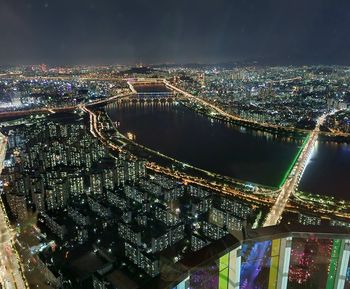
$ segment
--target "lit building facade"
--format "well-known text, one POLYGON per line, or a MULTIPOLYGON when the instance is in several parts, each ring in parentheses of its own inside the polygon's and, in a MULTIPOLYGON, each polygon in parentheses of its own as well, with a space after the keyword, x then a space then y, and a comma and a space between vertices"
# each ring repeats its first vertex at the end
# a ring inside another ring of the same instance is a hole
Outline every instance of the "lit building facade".
POLYGON ((162 266, 161 264, 159 278, 154 280, 153 286, 159 286, 153 288, 186 289, 208 288, 213 289, 236 289, 259 288, 274 289, 307 288, 344 289, 350 286, 350 236, 347 230, 339 230, 329 227, 321 232, 320 227, 312 226, 303 227, 299 226, 291 227, 278 226, 278 227, 263 228, 251 231, 245 240, 239 240, 231 236, 227 236, 186 257, 178 263, 174 264, 173 272, 183 272, 183 274, 172 274, 171 278, 167 267, 167 276, 162 275, 162 266))

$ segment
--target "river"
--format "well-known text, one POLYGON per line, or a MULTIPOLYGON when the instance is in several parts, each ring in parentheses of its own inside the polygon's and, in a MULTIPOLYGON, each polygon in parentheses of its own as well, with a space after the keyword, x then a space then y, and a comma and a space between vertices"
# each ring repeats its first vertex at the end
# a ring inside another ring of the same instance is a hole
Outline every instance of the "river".
POLYGON ((123 133, 131 132, 136 135, 136 141, 146 146, 182 161, 203 169, 249 182, 272 186, 278 186, 298 150, 301 140, 290 138, 282 138, 269 133, 253 130, 219 121, 197 113, 181 105, 169 104, 111 104, 106 108, 112 120, 120 122, 119 130, 123 133))
MULTIPOLYGON (((136 142, 175 158, 181 161, 206 170, 245 181, 270 186, 278 186, 289 167, 301 144, 301 140, 292 137, 288 138, 227 123, 207 117, 179 104, 167 104, 113 103, 105 108, 112 119, 120 123, 119 130, 123 133, 132 132, 136 137, 136 142)), ((340 198, 350 200, 349 188, 350 180, 350 145, 331 142, 319 141, 315 147, 300 183, 299 189, 306 192, 323 194, 340 198)))

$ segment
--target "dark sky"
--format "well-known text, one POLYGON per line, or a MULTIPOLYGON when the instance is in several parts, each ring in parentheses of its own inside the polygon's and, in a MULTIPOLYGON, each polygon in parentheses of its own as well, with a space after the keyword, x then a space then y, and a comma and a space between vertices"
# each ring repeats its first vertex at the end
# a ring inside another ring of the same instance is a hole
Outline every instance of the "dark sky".
POLYGON ((79 63, 94 64, 136 63, 193 62, 209 63, 232 60, 257 59, 273 63, 300 63, 350 64, 350 0, 344 0, 170 0, 42 0, 0 0, 0 64, 32 64, 37 63, 60 64, 75 64, 79 63))

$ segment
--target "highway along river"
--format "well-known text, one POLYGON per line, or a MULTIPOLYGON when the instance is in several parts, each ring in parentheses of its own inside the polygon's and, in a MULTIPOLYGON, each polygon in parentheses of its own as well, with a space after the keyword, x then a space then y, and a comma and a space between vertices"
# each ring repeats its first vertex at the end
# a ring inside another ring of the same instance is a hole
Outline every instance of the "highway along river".
POLYGON ((181 161, 206 170, 250 182, 271 186, 278 186, 298 150, 301 140, 279 138, 275 135, 248 129, 219 121, 200 114, 179 104, 135 104, 126 103, 122 104, 111 104, 107 107, 107 111, 113 121, 119 121, 119 131, 125 134, 129 132, 136 136, 136 142, 158 151, 181 161))
MULTIPOLYGON (((293 161, 304 139, 295 137, 284 137, 219 121, 198 113, 180 104, 147 104, 129 103, 115 103, 108 105, 106 109, 112 120, 119 123, 119 131, 124 134, 131 133, 135 135, 135 141, 150 148, 181 161, 212 172, 239 179, 243 181, 277 187, 279 186, 293 161)), ((336 196, 350 200, 345 193, 349 185, 343 175, 350 174, 350 146, 341 147, 321 142, 317 146, 302 179, 300 189, 313 193, 319 193, 336 196), (345 153, 348 157, 347 161, 342 161, 345 153), (338 181, 337 186, 333 185, 334 180, 338 181)))

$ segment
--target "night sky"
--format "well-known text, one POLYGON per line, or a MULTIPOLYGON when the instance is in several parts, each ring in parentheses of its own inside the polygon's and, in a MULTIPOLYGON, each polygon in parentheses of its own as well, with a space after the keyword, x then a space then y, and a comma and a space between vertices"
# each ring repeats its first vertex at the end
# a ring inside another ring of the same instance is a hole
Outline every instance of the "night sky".
POLYGON ((204 0, 94 0, 0 0, 0 64, 34 64, 38 63, 59 64, 71 64, 162 63, 214 63, 226 61, 258 60, 266 63, 277 64, 350 64, 350 0, 344 0, 204 0))

